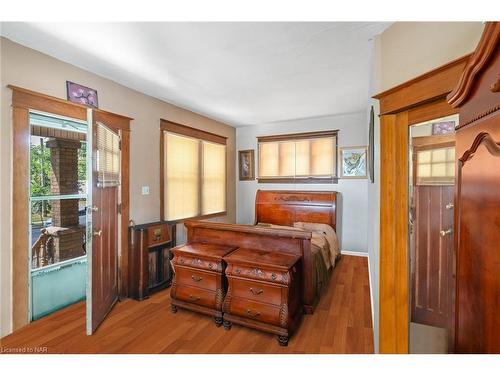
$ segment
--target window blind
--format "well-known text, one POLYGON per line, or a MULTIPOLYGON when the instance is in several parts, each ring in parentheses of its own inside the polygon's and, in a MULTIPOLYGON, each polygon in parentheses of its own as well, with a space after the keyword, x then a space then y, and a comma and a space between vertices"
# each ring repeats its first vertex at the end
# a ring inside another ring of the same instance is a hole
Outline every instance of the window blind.
POLYGON ((97 123, 97 130, 96 143, 97 147, 96 158, 97 180, 97 186, 102 188, 118 186, 120 183, 120 139, 118 135, 103 124, 97 123))
POLYGON ((165 184, 165 196, 164 215, 167 220, 175 220, 197 216, 199 212, 199 140, 197 139, 178 135, 173 133, 164 132, 165 168, 164 172, 165 184))
POLYGON ((333 178, 337 177, 336 168, 337 163, 336 146, 336 135, 323 137, 302 138, 295 140, 259 141, 258 147, 259 153, 259 179, 282 179, 287 178, 295 180, 305 179, 326 178, 333 178))
POLYGON ((436 149, 417 151, 417 168, 416 173, 417 181, 417 185, 447 185, 454 184, 455 176, 455 147, 445 147, 436 149))
POLYGON ((203 160, 202 183, 202 215, 206 215, 226 211, 226 160, 225 145, 222 145, 204 141, 202 143, 203 153, 202 160, 203 160))
POLYGON ((164 210, 164 219, 172 221, 225 212, 226 208, 226 145, 169 131, 163 131, 163 140, 164 190, 163 194, 164 210))

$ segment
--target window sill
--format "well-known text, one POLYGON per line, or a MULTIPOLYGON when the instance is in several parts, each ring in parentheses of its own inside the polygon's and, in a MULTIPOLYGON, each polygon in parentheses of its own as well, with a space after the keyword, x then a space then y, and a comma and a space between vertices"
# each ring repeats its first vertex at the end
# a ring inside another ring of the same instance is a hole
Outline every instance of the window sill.
POLYGON ((187 218, 178 219, 172 220, 168 220, 162 219, 162 221, 170 223, 182 223, 189 220, 203 220, 211 218, 218 217, 227 216, 227 211, 223 211, 223 212, 216 213, 191 217, 187 218))
POLYGON ((297 178, 299 179, 291 178, 257 178, 258 183, 272 183, 281 184, 285 183, 296 184, 338 184, 338 177, 332 178, 297 178))

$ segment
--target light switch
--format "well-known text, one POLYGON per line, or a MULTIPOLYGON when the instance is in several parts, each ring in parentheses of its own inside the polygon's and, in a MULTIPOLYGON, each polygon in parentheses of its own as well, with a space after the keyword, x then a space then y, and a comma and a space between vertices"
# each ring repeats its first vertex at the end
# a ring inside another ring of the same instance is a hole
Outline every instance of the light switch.
POLYGON ((149 195, 149 186, 142 186, 142 195, 149 195))

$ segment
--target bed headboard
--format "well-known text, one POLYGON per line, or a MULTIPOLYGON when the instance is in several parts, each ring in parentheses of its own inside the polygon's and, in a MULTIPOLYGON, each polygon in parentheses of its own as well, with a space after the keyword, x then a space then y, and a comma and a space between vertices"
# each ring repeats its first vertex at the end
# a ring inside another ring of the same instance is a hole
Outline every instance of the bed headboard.
POLYGON ((278 225, 293 226, 293 222, 306 222, 323 223, 332 226, 334 230, 337 230, 337 192, 333 191, 296 191, 274 190, 258 190, 256 194, 255 209, 255 223, 268 223, 278 225))

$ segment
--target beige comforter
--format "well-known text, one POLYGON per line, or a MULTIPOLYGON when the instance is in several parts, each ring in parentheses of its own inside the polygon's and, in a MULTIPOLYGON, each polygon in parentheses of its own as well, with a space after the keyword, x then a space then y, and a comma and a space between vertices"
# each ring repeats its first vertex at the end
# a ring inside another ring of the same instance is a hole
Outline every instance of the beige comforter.
POLYGON ((321 253, 325 266, 328 270, 335 266, 335 262, 339 254, 339 245, 337 236, 334 229, 330 226, 326 224, 299 222, 295 222, 294 227, 274 225, 270 224, 260 223, 257 225, 273 228, 289 229, 305 231, 312 231, 312 237, 311 241, 312 249, 311 248, 313 254, 317 252, 321 253))

